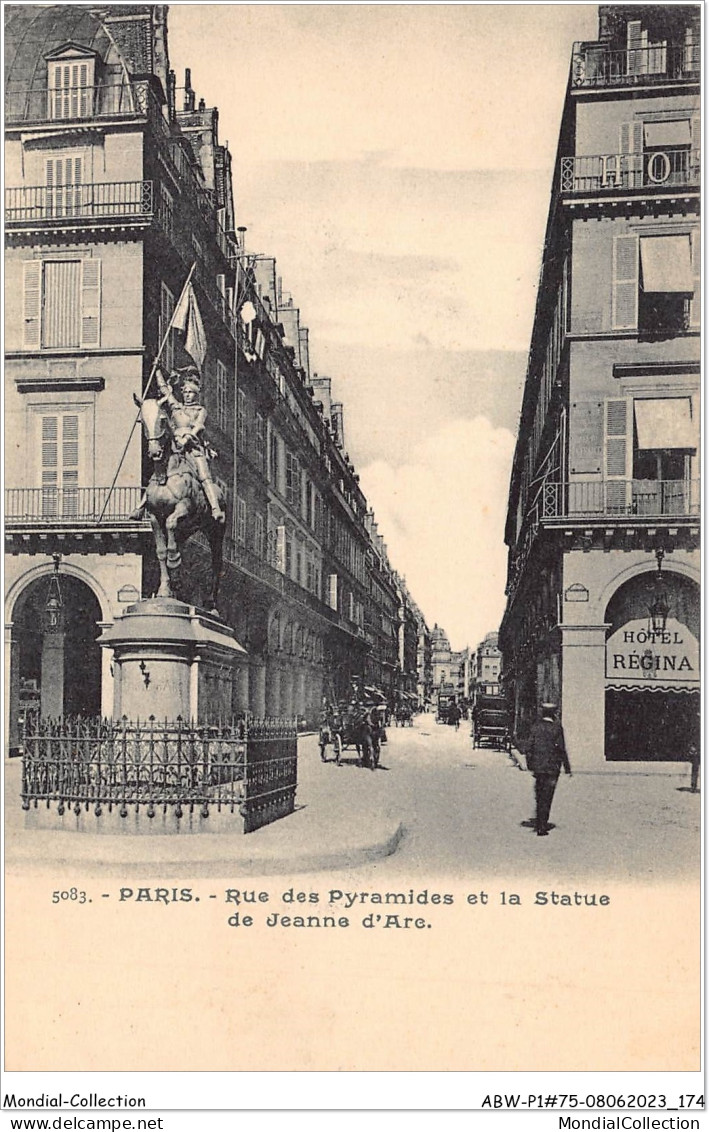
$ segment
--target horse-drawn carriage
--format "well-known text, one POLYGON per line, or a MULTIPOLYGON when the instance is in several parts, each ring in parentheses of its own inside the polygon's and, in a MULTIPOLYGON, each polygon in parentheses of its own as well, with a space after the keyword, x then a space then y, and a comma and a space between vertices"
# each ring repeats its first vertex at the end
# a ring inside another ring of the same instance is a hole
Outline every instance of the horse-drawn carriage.
POLYGON ((447 692, 438 694, 436 722, 446 724, 453 722, 452 718, 452 714, 456 706, 456 694, 447 692))
POLYGON ((373 770, 377 769, 379 763, 380 747, 384 731, 383 725, 380 721, 377 706, 368 707, 361 703, 342 704, 328 712, 326 720, 321 724, 319 738, 320 755, 323 762, 330 761, 325 753, 328 746, 332 746, 334 752, 336 765, 342 765, 342 754, 348 748, 354 748, 357 754, 359 765, 368 767, 373 770))
POLYGON ((413 726, 413 709, 411 704, 406 701, 402 701, 396 704, 394 712, 394 720, 396 726, 413 726))
POLYGON ((478 748, 486 745, 497 749, 510 752, 512 745, 506 699, 502 696, 495 696, 483 695, 478 698, 473 709, 473 725, 472 734, 474 747, 478 748))

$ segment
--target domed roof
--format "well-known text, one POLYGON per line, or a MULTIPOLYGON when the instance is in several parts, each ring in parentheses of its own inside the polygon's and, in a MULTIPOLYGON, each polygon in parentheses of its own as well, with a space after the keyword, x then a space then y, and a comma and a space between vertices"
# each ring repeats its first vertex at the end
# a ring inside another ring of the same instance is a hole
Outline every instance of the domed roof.
POLYGON ((113 42, 102 21, 89 8, 71 5, 56 5, 43 7, 11 5, 5 7, 5 93, 47 89, 47 57, 61 47, 69 43, 92 50, 105 62, 122 62, 113 42))

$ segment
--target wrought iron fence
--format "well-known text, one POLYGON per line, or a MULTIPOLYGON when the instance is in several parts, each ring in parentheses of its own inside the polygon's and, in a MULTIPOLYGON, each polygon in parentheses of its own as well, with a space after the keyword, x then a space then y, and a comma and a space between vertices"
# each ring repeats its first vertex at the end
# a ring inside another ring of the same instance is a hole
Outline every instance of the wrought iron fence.
POLYGON ((153 181, 83 183, 49 186, 27 186, 6 189, 5 204, 6 223, 34 221, 46 221, 75 218, 85 220, 134 216, 151 217, 153 212, 153 181))
POLYGON ((562 193, 576 193, 638 188, 686 187, 700 185, 700 151, 678 147, 672 149, 648 151, 636 154, 616 154, 561 157, 560 186, 562 193))
POLYGON ((572 57, 572 86, 579 87, 632 86, 672 81, 693 80, 698 81, 700 68, 701 50, 699 43, 663 43, 625 50, 610 49, 604 43, 577 44, 572 57))
POLYGON ((293 811, 297 781, 297 731, 294 722, 274 719, 238 719, 226 724, 192 725, 181 720, 159 723, 152 717, 145 722, 73 717, 56 718, 30 717, 24 726, 22 738, 22 809, 29 810, 43 802, 49 810, 54 802, 60 817, 71 810, 77 817, 84 812, 100 817, 105 809, 126 818, 131 810, 153 819, 160 810, 165 814, 171 809, 177 819, 195 812, 208 819, 210 811, 238 813, 243 820, 243 832, 250 832, 293 811))

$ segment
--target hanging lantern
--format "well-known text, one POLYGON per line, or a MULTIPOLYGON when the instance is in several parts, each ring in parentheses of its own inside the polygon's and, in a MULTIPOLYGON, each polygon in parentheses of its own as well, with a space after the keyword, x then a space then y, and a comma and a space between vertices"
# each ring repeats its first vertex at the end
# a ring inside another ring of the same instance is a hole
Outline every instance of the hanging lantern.
POLYGON ((51 576, 44 608, 44 624, 45 632, 50 633, 61 632, 64 626, 64 615, 63 602, 59 574, 61 555, 54 555, 54 570, 51 576))
POLYGON ((662 563, 665 553, 663 547, 657 547, 655 551, 657 563, 657 573, 655 577, 655 596, 648 606, 649 620, 648 629, 654 634, 664 633, 670 608, 668 597, 662 586, 662 563))

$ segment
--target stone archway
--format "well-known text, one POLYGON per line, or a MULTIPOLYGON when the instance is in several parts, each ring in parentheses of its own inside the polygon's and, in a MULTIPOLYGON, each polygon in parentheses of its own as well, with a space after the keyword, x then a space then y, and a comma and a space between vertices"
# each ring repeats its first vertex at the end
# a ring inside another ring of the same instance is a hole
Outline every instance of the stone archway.
POLYGON ((691 748, 700 742, 699 638, 700 628, 700 603, 699 586, 684 574, 664 570, 660 580, 654 572, 645 571, 627 580, 614 592, 606 607, 605 620, 607 625, 605 699, 605 757, 607 761, 684 761, 690 756, 691 748), (667 607, 664 628, 653 626, 650 614, 651 605, 660 592, 667 607))
POLYGON ((97 715, 101 713, 102 651, 96 640, 101 633, 102 611, 98 598, 90 586, 74 575, 62 572, 59 577, 61 604, 56 618, 50 620, 47 613, 47 603, 54 585, 51 572, 47 571, 29 581, 17 596, 13 605, 9 716, 11 748, 16 746, 20 724, 29 712, 55 717, 61 715, 97 715))

